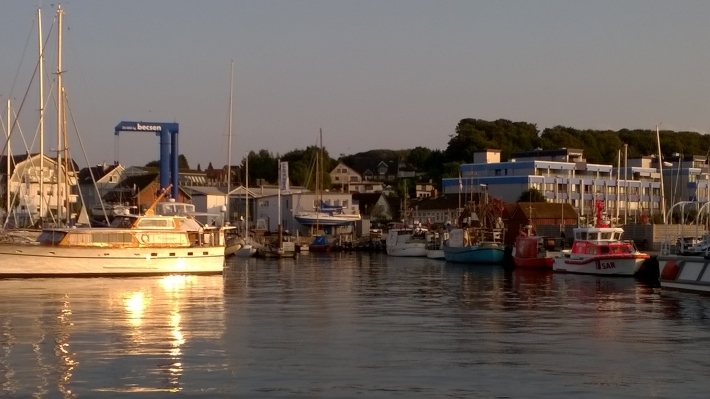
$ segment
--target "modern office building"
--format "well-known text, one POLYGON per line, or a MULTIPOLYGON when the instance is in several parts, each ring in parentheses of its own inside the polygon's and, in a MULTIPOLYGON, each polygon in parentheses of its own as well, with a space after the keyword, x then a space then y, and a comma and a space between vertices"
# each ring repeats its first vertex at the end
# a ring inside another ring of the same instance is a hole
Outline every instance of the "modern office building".
POLYGON ((480 193, 500 198, 505 202, 517 202, 522 193, 533 188, 541 192, 550 203, 569 203, 575 208, 580 216, 589 220, 594 213, 594 203, 598 200, 604 202, 607 214, 614 219, 618 215, 621 222, 638 220, 660 212, 662 206, 661 185, 661 172, 651 165, 655 159, 651 157, 628 160, 625 167, 588 163, 583 155, 583 150, 562 148, 551 150, 537 150, 513 153, 508 161, 500 161, 500 150, 487 150, 474 154, 474 163, 460 165, 461 178, 447 178, 442 181, 443 194, 459 193, 463 194, 480 193))

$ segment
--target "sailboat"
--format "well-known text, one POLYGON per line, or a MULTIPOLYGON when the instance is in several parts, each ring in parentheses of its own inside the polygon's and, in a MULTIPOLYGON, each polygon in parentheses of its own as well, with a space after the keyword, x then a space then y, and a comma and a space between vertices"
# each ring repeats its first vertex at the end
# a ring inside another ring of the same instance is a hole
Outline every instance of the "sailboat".
MULTIPOLYGON (((320 212, 316 211, 315 235, 313 240, 309 245, 309 251, 314 252, 330 252, 332 245, 325 234, 319 234, 320 216, 320 212)), ((322 205, 322 180, 321 176, 323 159, 322 154, 322 128, 320 131, 319 144, 316 155, 315 170, 315 178, 316 200, 322 205)))
POLYGON ((236 257, 254 257, 257 253, 257 249, 253 243, 250 237, 249 218, 249 183, 248 160, 248 154, 245 163, 246 170, 245 171, 246 176, 245 178, 246 182, 245 191, 245 217, 244 215, 245 223, 245 235, 242 240, 242 244, 240 248, 236 250, 233 254, 236 257))

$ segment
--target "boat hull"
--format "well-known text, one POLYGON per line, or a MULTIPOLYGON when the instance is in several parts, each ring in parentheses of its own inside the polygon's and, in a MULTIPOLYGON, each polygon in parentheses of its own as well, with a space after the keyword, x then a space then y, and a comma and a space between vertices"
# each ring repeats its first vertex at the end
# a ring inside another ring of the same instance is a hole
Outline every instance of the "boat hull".
POLYGON ((388 245, 386 249, 389 256, 402 257, 426 257, 427 255, 426 243, 398 243, 393 245, 388 245))
POLYGON ((257 252, 256 248, 249 244, 245 244, 233 253, 234 258, 235 257, 251 257, 255 256, 257 252))
POLYGON ((218 274, 223 272, 224 264, 224 247, 156 248, 91 248, 9 244, 0 246, 0 277, 36 277, 59 276, 111 276, 185 274, 218 274))
POLYGON ((445 260, 445 255, 442 249, 430 249, 428 250, 427 251, 427 258, 438 260, 445 260))
POLYGON ((480 264, 498 264, 503 262, 504 256, 504 248, 499 246, 492 247, 477 245, 472 246, 456 247, 451 247, 445 246, 443 249, 446 261, 457 263, 480 264))
POLYGON ((619 256, 594 256, 586 257, 563 255, 554 259, 553 270, 559 272, 600 275, 633 276, 638 272, 642 265, 649 257, 649 255, 641 253, 619 256))
POLYGON ((338 226, 350 224, 360 220, 360 217, 356 218, 344 216, 321 215, 317 217, 314 215, 295 215, 294 217, 296 221, 302 225, 307 226, 315 225, 324 226, 338 226))
POLYGON ((529 236, 531 237, 518 237, 516 240, 513 252, 513 260, 516 267, 525 268, 552 269, 554 260, 542 246, 543 244, 543 237, 529 236))
POLYGON ((706 293, 710 293, 710 260, 706 259, 702 256, 666 255, 659 255, 658 259, 660 276, 659 280, 661 287, 676 290, 706 293))
POLYGON ((544 257, 526 258, 517 256, 513 256, 513 260, 516 267, 525 268, 545 269, 552 270, 553 268, 554 258, 550 257, 544 257))

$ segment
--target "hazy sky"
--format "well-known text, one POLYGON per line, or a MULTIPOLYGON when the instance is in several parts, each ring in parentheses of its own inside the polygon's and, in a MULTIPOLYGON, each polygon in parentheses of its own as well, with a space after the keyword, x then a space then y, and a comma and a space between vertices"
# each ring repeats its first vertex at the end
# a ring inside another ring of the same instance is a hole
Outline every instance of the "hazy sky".
MULTIPOLYGON (((535 123, 539 129, 559 125, 593 129, 652 128, 659 122, 666 129, 708 132, 710 100, 710 54, 708 50, 710 1, 541 1, 415 1, 360 0, 296 1, 124 1, 70 0, 65 3, 63 77, 73 116, 91 164, 119 160, 126 165, 140 165, 159 158, 159 138, 147 133, 124 133, 116 141, 112 129, 121 119, 180 123, 180 152, 185 154, 192 167, 221 166, 227 161, 230 61, 234 59, 233 163, 238 163, 250 149, 281 153, 315 144, 322 127, 325 147, 333 157, 373 149, 444 148, 462 118, 505 119, 535 123)), ((0 5, 0 96, 3 122, 6 98, 11 97, 16 110, 30 88, 19 117, 26 141, 31 141, 37 128, 37 84, 29 85, 37 54, 36 7, 42 6, 44 35, 54 28, 56 3, 13 0, 1 0, 0 5)), ((47 49, 47 91, 54 82, 56 67, 56 38, 53 30, 47 49)), ((47 148, 56 148, 55 104, 47 104, 47 148)), ((73 156, 82 166, 86 163, 69 119, 73 156)), ((24 151, 19 136, 13 135, 13 151, 24 151)))

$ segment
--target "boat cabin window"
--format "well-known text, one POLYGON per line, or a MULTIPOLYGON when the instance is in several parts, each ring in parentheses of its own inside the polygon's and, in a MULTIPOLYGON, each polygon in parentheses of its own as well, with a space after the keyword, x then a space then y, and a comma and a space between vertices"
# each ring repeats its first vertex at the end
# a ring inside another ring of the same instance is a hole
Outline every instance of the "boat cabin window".
POLYGON ((37 240, 39 243, 47 245, 54 245, 59 243, 65 236, 67 232, 55 231, 45 231, 40 234, 37 240))
POLYGON ((92 239, 94 244, 129 244, 133 242, 132 236, 129 232, 124 233, 120 232, 97 232, 92 234, 92 239))
POLYGON ((613 233, 611 232, 601 232, 601 239, 606 240, 611 240, 613 237, 613 233))
POLYGON ((175 228, 174 219, 170 218, 141 218, 136 225, 136 227, 141 228, 153 229, 158 228, 158 229, 175 228))
POLYGON ((581 231, 583 232, 577 232, 577 237, 575 237, 576 239, 585 240, 587 239, 587 232, 585 231, 581 231))
POLYGON ((594 232, 589 232, 588 237, 589 240, 598 240, 598 234, 600 233, 594 232))

